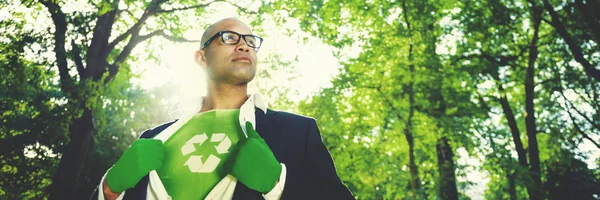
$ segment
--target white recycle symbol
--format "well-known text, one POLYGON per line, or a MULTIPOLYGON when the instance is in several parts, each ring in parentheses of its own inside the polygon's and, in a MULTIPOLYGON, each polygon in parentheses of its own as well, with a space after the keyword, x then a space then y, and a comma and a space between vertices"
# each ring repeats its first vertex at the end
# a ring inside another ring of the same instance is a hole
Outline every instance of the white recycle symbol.
MULTIPOLYGON (((214 171, 221 159, 211 153, 208 158, 205 162, 202 162, 202 155, 196 155, 190 156, 184 165, 188 167, 191 172, 198 173, 208 173, 214 171)), ((208 138, 205 132, 202 134, 196 135, 189 140, 182 146, 181 151, 184 156, 188 155, 196 150, 195 146, 201 146, 208 138)), ((225 133, 215 133, 211 135, 211 142, 221 142, 217 145, 214 146, 218 154, 222 154, 227 153, 231 145, 231 141, 225 133)))

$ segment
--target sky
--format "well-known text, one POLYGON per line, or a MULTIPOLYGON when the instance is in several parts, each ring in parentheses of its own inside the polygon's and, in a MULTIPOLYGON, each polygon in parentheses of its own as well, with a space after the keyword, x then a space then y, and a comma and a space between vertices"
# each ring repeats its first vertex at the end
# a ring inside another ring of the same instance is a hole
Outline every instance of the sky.
MULTIPOLYGON (((277 69, 271 77, 273 84, 287 85, 297 90, 298 94, 291 94, 290 98, 296 101, 302 100, 319 91, 320 89, 331 85, 330 80, 336 76, 341 67, 337 59, 332 52, 333 48, 323 43, 318 39, 300 30, 298 23, 291 21, 281 27, 268 20, 261 25, 265 33, 258 35, 265 39, 258 53, 258 71, 266 68, 265 58, 271 55, 280 54, 282 61, 293 61, 297 56, 297 62, 293 62, 291 72, 297 77, 289 80, 290 69, 277 69), (287 28, 298 35, 289 36, 284 33, 287 28), (308 37, 307 42, 299 41, 298 37, 308 37)), ((143 88, 150 89, 161 85, 172 79, 182 84, 187 92, 186 97, 202 95, 206 94, 204 73, 194 61, 193 54, 199 48, 199 43, 175 43, 168 41, 163 41, 161 55, 162 64, 151 61, 139 63, 139 68, 133 70, 137 73, 142 73, 139 83, 143 88)), ((226 17, 236 17, 246 22, 250 22, 250 20, 236 14, 236 10, 228 4, 216 4, 209 9, 214 12, 203 19, 208 22, 215 22, 226 17)), ((186 38, 196 40, 200 39, 204 27, 185 32, 186 38)), ((250 92, 255 92, 256 88, 251 83, 250 92)), ((135 50, 146 49, 142 47, 135 50)), ((354 55, 358 54, 355 49, 354 55)))

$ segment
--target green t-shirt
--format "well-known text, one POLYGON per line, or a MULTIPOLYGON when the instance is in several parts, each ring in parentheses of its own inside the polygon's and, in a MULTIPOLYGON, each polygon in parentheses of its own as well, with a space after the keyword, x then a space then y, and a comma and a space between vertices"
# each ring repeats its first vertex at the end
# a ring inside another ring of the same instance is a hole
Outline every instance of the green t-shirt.
POLYGON ((172 135, 164 144, 165 150, 165 159, 161 168, 158 172, 159 176, 165 187, 167 192, 174 200, 183 199, 204 199, 218 182, 227 175, 222 166, 230 156, 239 139, 245 137, 238 120, 240 111, 239 109, 233 109, 229 110, 213 110, 197 114, 172 135))

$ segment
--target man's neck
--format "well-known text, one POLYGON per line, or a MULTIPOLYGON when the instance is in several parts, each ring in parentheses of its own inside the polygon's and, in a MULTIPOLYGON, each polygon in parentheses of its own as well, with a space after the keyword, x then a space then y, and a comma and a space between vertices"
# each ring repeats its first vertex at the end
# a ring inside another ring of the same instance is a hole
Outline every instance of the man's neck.
POLYGON ((208 93, 204 100, 202 108, 200 112, 204 112, 209 110, 218 109, 235 109, 240 108, 243 104, 248 98, 247 91, 247 84, 239 85, 212 84, 210 84, 209 82, 208 93))

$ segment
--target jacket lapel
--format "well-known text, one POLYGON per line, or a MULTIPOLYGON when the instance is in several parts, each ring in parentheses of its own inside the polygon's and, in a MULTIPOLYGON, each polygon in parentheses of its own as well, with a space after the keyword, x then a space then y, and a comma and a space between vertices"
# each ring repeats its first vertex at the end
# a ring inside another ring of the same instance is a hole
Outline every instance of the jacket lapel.
POLYGON ((283 139, 282 128, 276 120, 274 116, 275 112, 270 110, 265 114, 257 109, 255 113, 257 123, 257 131, 259 134, 265 141, 272 151, 279 162, 282 162, 283 156, 283 143, 282 145, 283 139))
MULTIPOLYGON (((276 120, 274 116, 275 112, 269 109, 266 114, 262 111, 260 109, 256 109, 255 112, 256 126, 256 130, 259 134, 265 141, 272 151, 279 162, 283 162, 282 160, 284 155, 283 148, 282 140, 283 140, 282 128, 276 120)), ((235 190, 233 197, 234 200, 241 199, 247 200, 258 199, 264 199, 260 193, 256 191, 250 189, 242 183, 238 181, 235 190)))

